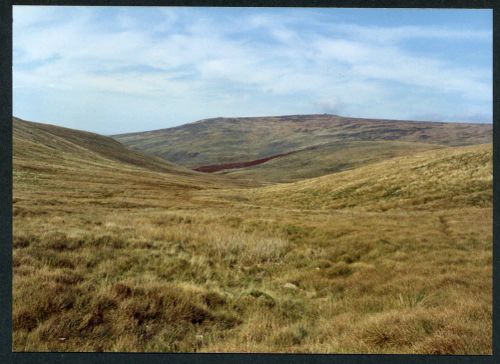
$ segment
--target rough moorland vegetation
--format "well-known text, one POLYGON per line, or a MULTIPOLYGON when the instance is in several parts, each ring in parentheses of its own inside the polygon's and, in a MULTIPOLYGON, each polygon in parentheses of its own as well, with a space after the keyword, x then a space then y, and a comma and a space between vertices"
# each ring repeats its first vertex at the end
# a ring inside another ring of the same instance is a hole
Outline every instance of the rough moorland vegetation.
MULTIPOLYGON (((425 143, 429 148, 441 145, 450 146, 459 146, 488 143, 492 140, 492 124, 442 123, 436 122, 389 120, 350 118, 333 115, 323 114, 321 115, 297 115, 273 117, 219 118, 202 120, 172 128, 143 132, 117 135, 113 137, 132 149, 156 155, 180 165, 192 168, 210 165, 250 161, 285 153, 307 150, 312 147, 330 148, 330 152, 336 152, 335 147, 338 143, 357 142, 391 141, 425 143)), ((312 167, 316 164, 323 169, 327 165, 313 159, 312 167)), ((310 154, 304 154, 304 158, 312 159, 310 154)))
POLYGON ((15 120, 14 125, 13 350, 18 351, 153 351, 484 354, 492 353, 492 178, 491 145, 434 149, 367 164, 346 171, 296 182, 262 187, 225 176, 195 172, 128 150, 107 137, 15 120))

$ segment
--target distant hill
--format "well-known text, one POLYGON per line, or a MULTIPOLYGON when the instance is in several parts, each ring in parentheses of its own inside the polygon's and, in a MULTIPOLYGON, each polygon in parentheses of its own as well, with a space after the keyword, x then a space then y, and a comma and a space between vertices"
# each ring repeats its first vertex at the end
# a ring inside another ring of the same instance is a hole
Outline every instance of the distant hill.
MULTIPOLYGON (((278 164, 282 154, 289 154, 286 161, 311 155, 311 147, 316 147, 319 152, 335 148, 338 143, 391 141, 421 143, 411 149, 421 150, 426 143, 432 150, 436 146, 457 146, 489 143, 492 139, 492 126, 485 124, 473 124, 348 118, 332 115, 293 115, 276 117, 220 118, 208 119, 176 127, 152 131, 117 135, 112 137, 133 149, 149 153, 186 167, 201 170, 208 165, 213 170, 215 165, 222 164, 245 163, 252 166, 252 160, 267 159, 266 164, 278 164), (299 154, 305 150, 309 152, 299 154)), ((329 167, 318 163, 319 170, 306 173, 307 177, 323 173, 326 168, 338 169, 338 165, 329 167)), ((297 178, 294 174, 289 175, 284 171, 285 175, 277 180, 282 181, 297 178)), ((309 162, 317 163, 314 158, 309 162)), ((293 169, 297 165, 292 163, 293 169)))

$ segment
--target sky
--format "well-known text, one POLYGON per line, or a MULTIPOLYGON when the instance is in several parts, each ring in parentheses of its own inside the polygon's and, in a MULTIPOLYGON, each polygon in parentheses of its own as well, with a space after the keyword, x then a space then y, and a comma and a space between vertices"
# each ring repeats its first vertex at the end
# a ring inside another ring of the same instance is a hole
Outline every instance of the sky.
POLYGON ((97 132, 106 135, 166 128, 207 118, 329 113, 350 117, 492 123, 492 10, 246 8, 130 7, 83 7, 15 6, 13 29, 13 99, 14 115, 23 119, 97 132))

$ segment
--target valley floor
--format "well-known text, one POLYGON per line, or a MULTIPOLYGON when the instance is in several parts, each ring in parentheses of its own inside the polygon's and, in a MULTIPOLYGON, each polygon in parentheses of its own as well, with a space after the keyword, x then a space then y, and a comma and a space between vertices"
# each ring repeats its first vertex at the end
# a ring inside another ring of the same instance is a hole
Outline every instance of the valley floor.
POLYGON ((218 190, 182 190, 101 183, 92 194, 67 187, 50 190, 51 180, 38 179, 26 189, 19 178, 14 190, 14 351, 140 351, 387 353, 491 354, 491 293, 492 259, 491 208, 462 208, 425 211, 394 210, 381 212, 352 209, 305 211, 248 202, 244 197, 218 190))

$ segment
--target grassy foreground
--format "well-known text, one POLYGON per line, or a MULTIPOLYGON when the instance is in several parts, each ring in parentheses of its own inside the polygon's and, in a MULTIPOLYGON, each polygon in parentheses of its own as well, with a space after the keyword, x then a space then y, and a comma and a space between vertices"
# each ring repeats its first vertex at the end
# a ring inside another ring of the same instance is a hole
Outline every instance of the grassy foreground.
POLYGON ((395 159, 328 176, 287 184, 255 188, 222 176, 198 174, 179 167, 117 160, 117 146, 105 151, 90 148, 105 143, 104 138, 86 146, 78 132, 72 141, 52 129, 42 131, 16 125, 14 137, 14 188, 13 315, 15 351, 155 351, 385 353, 490 354, 492 350, 492 266, 491 145, 440 149, 395 159), (35 143, 32 139, 33 132, 41 138, 35 143))

